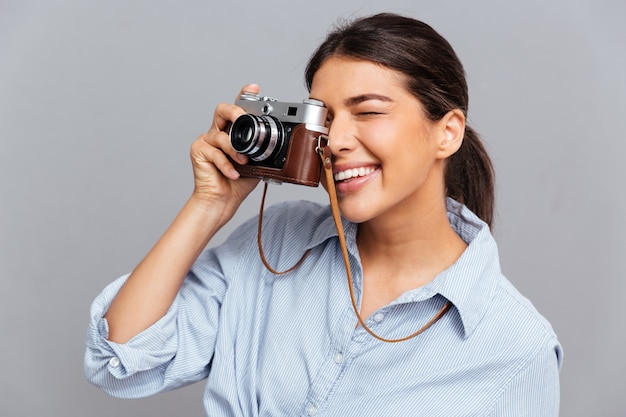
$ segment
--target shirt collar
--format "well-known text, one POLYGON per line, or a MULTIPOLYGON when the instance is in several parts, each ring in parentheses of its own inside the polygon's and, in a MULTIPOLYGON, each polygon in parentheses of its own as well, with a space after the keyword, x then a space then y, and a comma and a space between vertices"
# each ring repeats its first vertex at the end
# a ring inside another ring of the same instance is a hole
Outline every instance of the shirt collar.
MULTIPOLYGON (((461 318, 466 338, 470 336, 484 315, 497 286, 497 282, 501 274, 499 262, 497 245, 490 232, 488 225, 464 205, 448 197, 446 203, 448 218, 453 229, 469 246, 455 263, 436 277, 432 282, 420 288, 408 292, 399 298, 396 303, 418 301, 440 294, 451 302, 456 308, 461 318)), ((314 247, 332 237, 336 237, 337 233, 329 206, 327 208, 327 215, 320 223, 309 243, 308 248, 314 247)), ((357 224, 342 219, 349 251, 354 255, 353 259, 359 259, 356 241, 357 224)))
POLYGON ((436 291, 452 302, 456 308, 462 320, 466 338, 470 336, 486 312, 490 302, 493 297, 501 275, 497 245, 486 223, 479 218, 464 205, 448 197, 447 202, 448 219, 455 232, 469 245, 461 256, 451 267, 444 271, 430 283, 436 291))

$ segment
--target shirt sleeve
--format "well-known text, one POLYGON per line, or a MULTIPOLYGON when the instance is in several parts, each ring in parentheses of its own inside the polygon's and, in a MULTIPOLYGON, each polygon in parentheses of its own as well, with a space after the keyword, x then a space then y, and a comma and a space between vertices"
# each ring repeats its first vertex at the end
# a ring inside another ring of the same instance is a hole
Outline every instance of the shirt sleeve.
POLYGON ((541 348, 536 355, 521 365, 518 370, 511 378, 509 382, 504 388, 493 409, 487 416, 491 417, 514 417, 518 416, 549 417, 558 417, 559 413, 560 392, 559 373, 562 357, 561 347, 556 340, 552 339, 541 348))
POLYGON ((124 344, 119 344, 108 340, 108 324, 104 316, 111 303, 128 276, 121 277, 105 288, 92 304, 86 342, 84 365, 85 375, 89 381, 112 396, 123 398, 138 398, 173 389, 201 380, 207 376, 214 351, 219 322, 220 307, 228 286, 221 271, 220 260, 213 249, 202 254, 186 278, 177 296, 164 316, 151 326, 124 344))

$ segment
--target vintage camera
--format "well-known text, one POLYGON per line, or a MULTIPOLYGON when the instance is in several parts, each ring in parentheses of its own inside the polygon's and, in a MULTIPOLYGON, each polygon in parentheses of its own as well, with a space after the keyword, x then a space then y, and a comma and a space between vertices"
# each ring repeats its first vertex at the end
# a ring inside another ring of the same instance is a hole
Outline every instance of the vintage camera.
POLYGON ((321 170, 321 162, 316 150, 328 132, 326 125, 327 110, 321 101, 306 98, 302 103, 285 103, 269 97, 261 97, 255 94, 245 93, 234 103, 248 112, 235 119, 229 130, 230 144, 236 152, 247 155, 250 160, 247 165, 233 164, 242 176, 262 178, 267 181, 278 183, 286 182, 310 186, 318 186, 321 170))

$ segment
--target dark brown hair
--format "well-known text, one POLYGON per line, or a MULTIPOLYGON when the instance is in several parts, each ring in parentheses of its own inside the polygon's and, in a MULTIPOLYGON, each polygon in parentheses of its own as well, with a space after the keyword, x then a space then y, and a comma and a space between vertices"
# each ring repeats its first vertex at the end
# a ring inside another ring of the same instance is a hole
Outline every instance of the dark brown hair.
MULTIPOLYGON (((309 91, 315 74, 325 60, 333 56, 343 56, 374 62, 404 74, 407 81, 407 88, 422 104, 429 120, 438 121, 451 110, 460 109, 467 117, 468 105, 468 89, 463 66, 449 43, 430 26, 418 20, 390 13, 384 13, 359 19, 333 30, 312 56, 305 71, 305 79, 309 91)), ((457 152, 448 158, 445 175, 446 195, 464 204, 491 227, 493 219, 494 203, 494 174, 492 164, 478 134, 471 128, 466 126, 463 143, 457 152)))

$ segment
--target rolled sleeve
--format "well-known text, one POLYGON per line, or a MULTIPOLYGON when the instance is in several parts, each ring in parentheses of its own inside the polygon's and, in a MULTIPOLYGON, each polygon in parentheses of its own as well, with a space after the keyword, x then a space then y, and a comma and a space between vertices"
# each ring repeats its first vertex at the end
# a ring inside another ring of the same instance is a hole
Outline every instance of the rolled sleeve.
POLYGON ((225 288, 224 282, 216 277, 215 271, 208 271, 210 276, 199 277, 192 271, 185 280, 181 290, 164 316, 152 325, 125 343, 119 344, 108 340, 109 331, 107 321, 104 317, 112 301, 128 277, 127 275, 118 279, 105 288, 92 304, 90 315, 90 324, 87 334, 84 370, 88 380, 112 396, 123 398, 138 398, 173 389, 199 380, 206 377, 214 349, 215 337, 217 331, 221 301, 225 288))
POLYGON ((166 314, 152 326, 137 335, 126 343, 120 344, 107 340, 109 332, 107 321, 104 316, 116 294, 127 279, 127 275, 111 283, 94 301, 91 306, 90 323, 87 335, 85 359, 84 364, 85 374, 89 381, 98 386, 111 395, 127 398, 146 396, 164 389, 163 377, 159 376, 161 367, 172 359, 177 351, 176 320, 177 301, 174 302, 166 314), (132 383, 118 383, 123 380, 138 380, 132 383), (139 376, 144 371, 146 375, 139 376))

